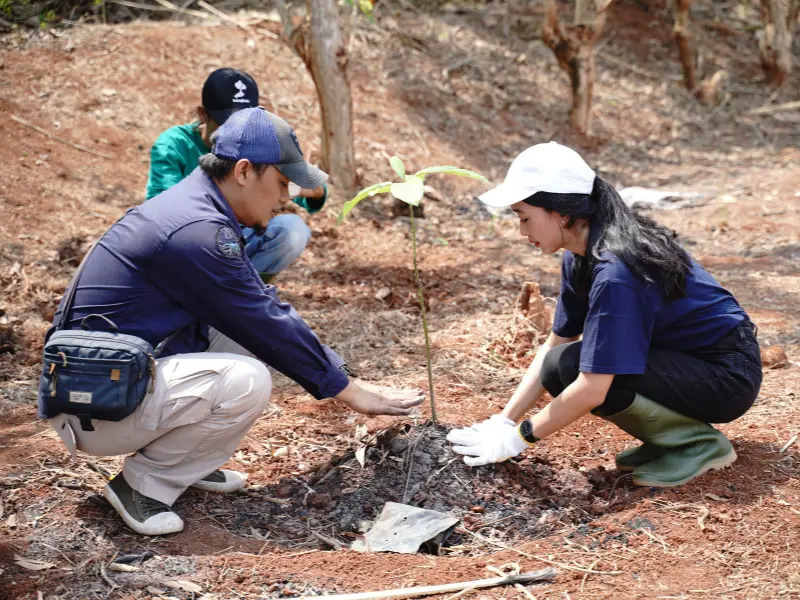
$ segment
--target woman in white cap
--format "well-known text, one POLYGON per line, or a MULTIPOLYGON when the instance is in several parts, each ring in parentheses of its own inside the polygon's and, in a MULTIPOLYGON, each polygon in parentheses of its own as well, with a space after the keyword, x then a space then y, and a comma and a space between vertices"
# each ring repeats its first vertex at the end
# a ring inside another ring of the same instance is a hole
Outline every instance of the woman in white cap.
POLYGON ((556 143, 532 146, 514 160, 503 183, 479 198, 490 207, 511 207, 520 218, 520 233, 548 255, 564 249, 561 286, 552 330, 503 412, 468 428, 451 431, 448 438, 467 464, 475 466, 506 460, 591 412, 615 424, 644 443, 615 456, 618 469, 632 472, 635 485, 666 487, 678 486, 710 470, 728 467, 737 457, 728 438, 708 423, 727 423, 743 415, 755 401, 763 378, 755 327, 733 296, 713 279, 677 242, 675 233, 630 209, 611 186, 597 175, 575 151, 556 143), (521 420, 547 389, 554 399, 529 419, 521 420))

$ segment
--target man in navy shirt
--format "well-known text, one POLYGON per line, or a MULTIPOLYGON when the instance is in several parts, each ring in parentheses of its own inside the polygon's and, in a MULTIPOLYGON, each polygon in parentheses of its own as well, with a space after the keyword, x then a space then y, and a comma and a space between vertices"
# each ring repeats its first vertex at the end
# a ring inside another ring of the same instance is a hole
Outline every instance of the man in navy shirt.
POLYGON ((258 107, 235 112, 215 134, 213 152, 200 158, 200 166, 177 185, 124 215, 101 239, 87 259, 65 327, 76 329, 88 314, 101 314, 115 323, 121 333, 139 336, 154 346, 176 332, 157 361, 154 389, 131 416, 118 422, 92 420, 93 431, 84 431, 77 417, 57 413, 48 406, 48 394, 39 393, 39 414, 50 421, 68 448, 99 456, 128 454, 122 471, 107 484, 104 494, 129 527, 141 534, 161 535, 182 530, 184 522, 169 508, 188 486, 223 493, 243 488, 245 475, 221 469, 266 406, 272 389, 268 364, 294 380, 317 399, 336 398, 362 414, 406 415, 423 400, 420 390, 389 390, 350 379, 344 360, 321 342, 291 306, 278 300, 274 287, 264 284, 245 252, 240 224, 262 231, 287 193, 289 182, 310 190, 323 185, 328 176, 305 161, 294 132, 286 122, 258 107))

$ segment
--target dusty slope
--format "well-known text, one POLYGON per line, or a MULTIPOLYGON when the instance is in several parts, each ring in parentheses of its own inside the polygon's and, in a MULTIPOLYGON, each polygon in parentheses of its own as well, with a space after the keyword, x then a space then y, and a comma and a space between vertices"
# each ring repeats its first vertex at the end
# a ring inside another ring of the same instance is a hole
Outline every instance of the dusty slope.
MULTIPOLYGON (((362 555, 316 551, 321 544, 309 531, 334 532, 324 512, 299 516, 293 537, 271 534, 263 498, 226 499, 189 493, 177 506, 190 525, 185 533, 165 540, 143 540, 124 530, 98 495, 103 479, 83 461, 71 465, 51 433, 37 422, 32 404, 39 336, 72 268, 67 261, 82 235, 96 235, 143 195, 149 144, 166 126, 189 119, 206 71, 221 65, 245 66, 262 84, 270 105, 293 122, 313 157, 318 125, 313 90, 298 60, 276 43, 229 28, 138 24, 74 29, 69 53, 66 38, 3 42, 0 107, 75 142, 115 156, 115 161, 96 158, 45 138, 6 118, 0 125, 2 163, 0 277, 3 336, 14 334, 19 351, 0 362, 3 434, 0 449, 1 595, 82 598, 110 591, 99 570, 113 555, 153 550, 162 555, 135 574, 109 574, 122 588, 115 597, 148 597, 166 580, 187 579, 226 598, 337 590, 363 590, 489 576, 484 565, 519 560, 523 569, 541 568, 539 561, 468 539, 448 557, 362 555), (56 564, 42 571, 27 571, 14 563, 14 553, 56 564)), ((696 106, 670 77, 678 73, 668 48, 647 42, 669 39, 669 27, 655 15, 622 5, 615 30, 603 50, 618 62, 600 60, 595 135, 583 149, 592 163, 617 184, 683 187, 713 192, 707 205, 658 215, 682 233, 694 254, 737 294, 761 328, 761 342, 782 343, 793 361, 800 360, 798 159, 796 125, 788 120, 737 118, 745 109, 765 102, 770 92, 754 83, 759 71, 741 36, 707 38, 721 65, 732 70, 739 91, 718 111, 696 106), (619 58, 655 74, 649 80, 619 64, 619 58)), ((584 569, 624 572, 609 576, 562 569, 555 584, 532 591, 537 598, 642 597, 769 598, 798 594, 800 563, 792 547, 800 520, 797 444, 780 451, 797 433, 799 374, 797 365, 767 373, 759 405, 740 421, 725 427, 741 457, 734 469, 674 492, 632 489, 626 478, 601 479, 591 488, 592 513, 576 508, 544 516, 542 538, 516 548, 584 569)), ((564 129, 566 83, 545 48, 525 41, 524 19, 516 22, 509 42, 493 14, 399 15, 382 30, 367 28, 354 40, 353 75, 359 155, 367 182, 388 175, 385 157, 398 152, 414 166, 452 162, 500 177, 511 156, 530 143, 552 138, 579 145, 564 129)), ((487 416, 506 401, 527 360, 506 343, 522 328, 511 316, 521 283, 538 280, 546 296, 556 293, 557 259, 540 256, 516 237, 514 221, 489 222, 470 198, 476 187, 432 180, 446 200, 430 203, 422 237, 422 265, 431 305, 441 419, 458 424, 487 416)), ((386 221, 377 210, 338 229, 332 228, 339 198, 326 213, 309 219, 315 234, 310 251, 278 281, 282 293, 366 378, 424 385, 419 326, 413 307, 407 223, 386 221), (383 286, 393 290, 384 303, 374 297, 383 286)), ((249 470, 254 484, 274 485, 298 477, 352 446, 357 424, 376 430, 390 421, 356 419, 332 403, 316 403, 282 379, 272 409, 258 424, 231 464, 249 470), (290 446, 291 461, 273 460, 271 450, 290 446)), ((629 440, 603 421, 588 419, 542 445, 536 453, 588 473, 608 465, 629 440)), ((105 458, 93 464, 113 473, 120 461, 105 458)), ((502 536, 503 527, 488 525, 482 535, 502 536)), ((174 597, 191 597, 190 591, 169 590, 174 597)))

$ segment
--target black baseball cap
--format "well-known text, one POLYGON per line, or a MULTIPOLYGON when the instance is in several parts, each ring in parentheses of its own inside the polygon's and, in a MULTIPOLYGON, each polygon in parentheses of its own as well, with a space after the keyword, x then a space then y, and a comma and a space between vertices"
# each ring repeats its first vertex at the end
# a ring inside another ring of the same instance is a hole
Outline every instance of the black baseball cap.
POLYGON ((202 91, 202 105, 218 125, 222 125, 233 113, 242 109, 257 107, 259 103, 259 96, 258 87, 254 79, 248 74, 242 71, 230 68, 220 68, 211 73, 205 82, 202 91))

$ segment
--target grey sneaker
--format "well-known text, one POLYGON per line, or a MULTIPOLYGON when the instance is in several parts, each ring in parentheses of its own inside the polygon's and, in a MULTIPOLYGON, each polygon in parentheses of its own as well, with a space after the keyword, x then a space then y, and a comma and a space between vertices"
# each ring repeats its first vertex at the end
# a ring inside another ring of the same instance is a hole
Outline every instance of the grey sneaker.
POLYGON ((223 493, 230 493, 244 488, 247 477, 247 474, 242 473, 230 470, 216 470, 191 486, 191 487, 205 491, 223 493))
POLYGON ((182 520, 168 505, 155 499, 147 497, 130 487, 122 473, 118 473, 104 488, 104 496, 119 514, 128 527, 140 534, 154 536, 175 533, 183 530, 184 524, 182 520))

